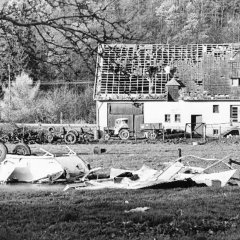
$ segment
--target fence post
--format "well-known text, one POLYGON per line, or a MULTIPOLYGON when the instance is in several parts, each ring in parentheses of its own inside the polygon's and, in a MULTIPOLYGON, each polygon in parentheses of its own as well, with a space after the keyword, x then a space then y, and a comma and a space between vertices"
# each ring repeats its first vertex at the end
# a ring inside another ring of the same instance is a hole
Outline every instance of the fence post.
POLYGON ((219 140, 221 137, 221 124, 219 127, 219 140))
POLYGON ((185 125, 184 136, 185 140, 187 137, 187 123, 185 125))
POLYGON ((192 124, 193 123, 190 123, 191 135, 191 142, 193 138, 193 137, 192 124))
POLYGON ((60 124, 62 124, 63 120, 63 114, 64 113, 60 112, 60 124))
POLYGON ((178 152, 179 158, 182 157, 182 152, 181 148, 178 148, 178 152))
POLYGON ((206 135, 207 129, 207 124, 205 127, 205 140, 207 140, 207 133, 206 135))
POLYGON ((163 142, 165 139, 165 134, 164 125, 163 128, 163 142))
POLYGON ((136 123, 135 126, 134 132, 135 138, 135 143, 137 140, 137 136, 136 123))
POLYGON ((203 140, 206 141, 206 134, 207 124, 204 124, 203 133, 203 140))

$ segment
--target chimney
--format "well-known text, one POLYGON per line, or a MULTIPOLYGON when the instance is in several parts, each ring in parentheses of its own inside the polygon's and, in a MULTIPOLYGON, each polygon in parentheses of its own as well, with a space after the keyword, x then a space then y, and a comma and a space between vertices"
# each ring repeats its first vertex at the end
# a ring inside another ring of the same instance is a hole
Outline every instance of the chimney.
POLYGON ((174 76, 166 85, 167 90, 168 94, 168 101, 178 101, 179 97, 179 93, 180 85, 175 79, 174 76))

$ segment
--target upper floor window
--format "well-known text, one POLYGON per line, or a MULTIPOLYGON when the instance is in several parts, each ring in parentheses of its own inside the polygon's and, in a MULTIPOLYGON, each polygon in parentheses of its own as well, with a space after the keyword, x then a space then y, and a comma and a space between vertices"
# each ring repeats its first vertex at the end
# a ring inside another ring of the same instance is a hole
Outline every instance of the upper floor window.
POLYGON ((165 122, 170 122, 170 114, 165 114, 165 122))
POLYGON ((219 105, 213 105, 213 113, 219 113, 219 105))
POLYGON ((175 114, 175 122, 180 122, 181 121, 180 114, 175 114))

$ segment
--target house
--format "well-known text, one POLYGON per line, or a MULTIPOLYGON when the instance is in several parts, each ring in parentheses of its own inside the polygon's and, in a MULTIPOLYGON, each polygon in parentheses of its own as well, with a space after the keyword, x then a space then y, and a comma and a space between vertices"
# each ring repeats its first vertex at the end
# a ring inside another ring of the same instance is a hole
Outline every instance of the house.
POLYGON ((116 118, 125 117, 129 119, 130 129, 139 131, 141 123, 162 123, 165 129, 169 129, 186 130, 197 134, 218 135, 230 127, 240 122, 240 43, 232 44, 197 44, 177 46, 158 44, 119 44, 99 45, 94 94, 97 107, 97 124, 100 130, 107 126, 113 126, 116 118))

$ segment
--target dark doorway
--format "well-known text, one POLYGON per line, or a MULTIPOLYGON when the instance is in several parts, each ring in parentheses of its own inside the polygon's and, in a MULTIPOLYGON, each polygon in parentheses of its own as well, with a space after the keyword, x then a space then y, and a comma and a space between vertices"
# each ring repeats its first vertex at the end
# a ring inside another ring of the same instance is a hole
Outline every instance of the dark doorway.
POLYGON ((191 115, 191 129, 192 137, 202 137, 204 133, 204 127, 203 129, 204 124, 202 122, 202 115, 191 115))

